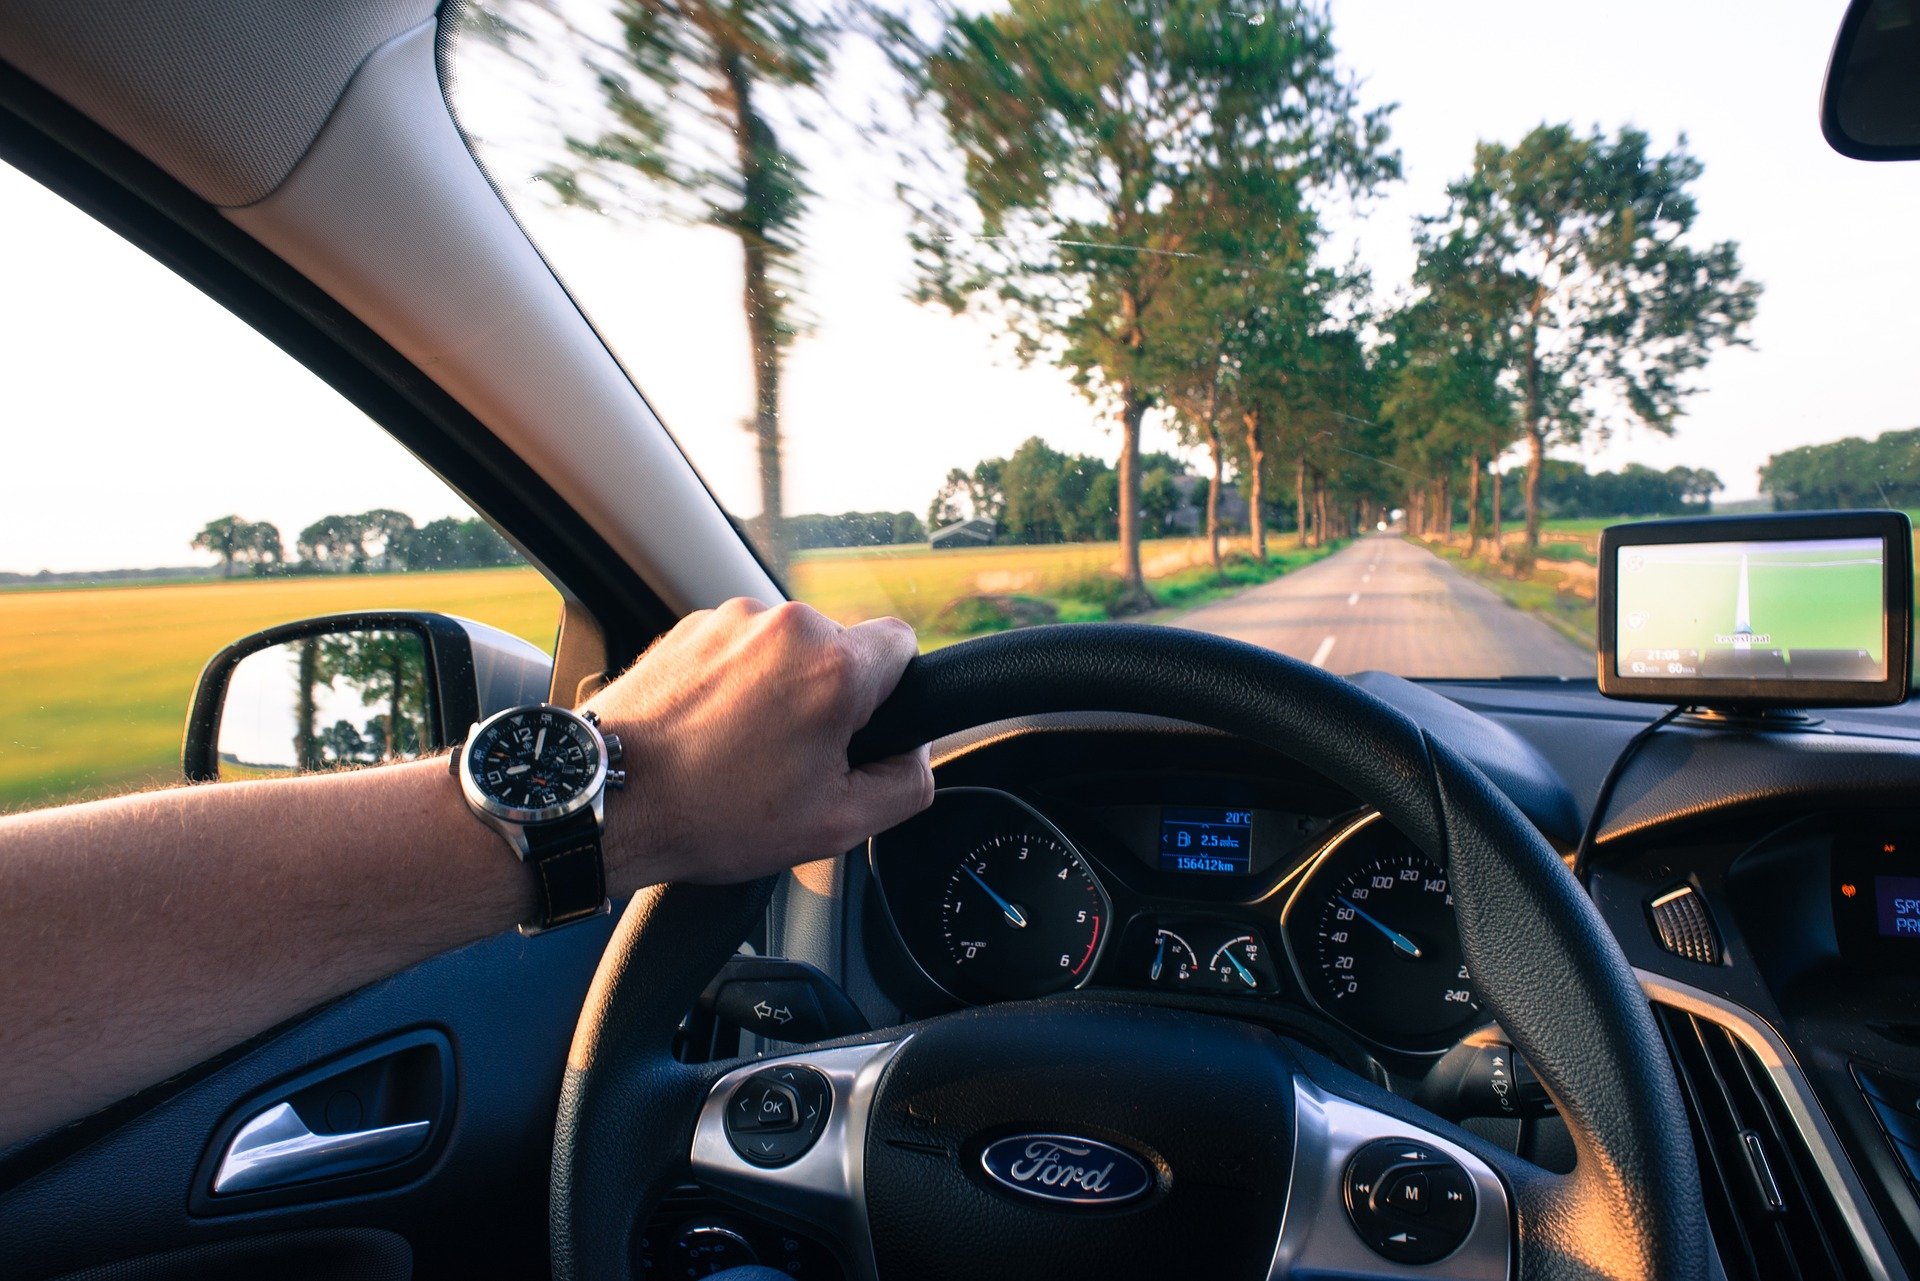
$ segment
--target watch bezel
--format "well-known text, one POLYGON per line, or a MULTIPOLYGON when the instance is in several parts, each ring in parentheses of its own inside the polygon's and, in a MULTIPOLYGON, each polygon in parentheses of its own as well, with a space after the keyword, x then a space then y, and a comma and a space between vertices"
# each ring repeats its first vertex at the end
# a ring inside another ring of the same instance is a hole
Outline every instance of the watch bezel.
POLYGON ((590 808, 604 789, 609 768, 609 754, 605 736, 594 722, 567 708, 546 702, 506 708, 475 724, 469 731, 460 748, 460 781, 462 793, 471 807, 483 814, 507 823, 523 827, 543 825, 564 820, 590 808), (491 797, 482 789, 476 777, 472 755, 484 732, 497 722, 515 716, 545 711, 567 717, 585 729, 597 751, 595 770, 588 784, 574 797, 547 807, 532 809, 510 806, 491 797))

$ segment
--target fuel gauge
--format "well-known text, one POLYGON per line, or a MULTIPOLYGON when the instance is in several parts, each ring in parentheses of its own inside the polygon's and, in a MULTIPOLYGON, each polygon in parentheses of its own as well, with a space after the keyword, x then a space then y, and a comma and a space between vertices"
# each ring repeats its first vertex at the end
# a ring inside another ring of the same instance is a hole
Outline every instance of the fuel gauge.
POLYGON ((1223 942, 1208 960, 1208 975, 1213 984, 1223 990, 1239 994, 1247 994, 1271 992, 1277 989, 1278 984, 1265 944, 1253 934, 1241 934, 1223 942))
POLYGON ((1185 939, 1171 930, 1160 929, 1156 931, 1148 957, 1147 976, 1150 983, 1166 986, 1178 986, 1186 984, 1201 972, 1195 952, 1185 939))

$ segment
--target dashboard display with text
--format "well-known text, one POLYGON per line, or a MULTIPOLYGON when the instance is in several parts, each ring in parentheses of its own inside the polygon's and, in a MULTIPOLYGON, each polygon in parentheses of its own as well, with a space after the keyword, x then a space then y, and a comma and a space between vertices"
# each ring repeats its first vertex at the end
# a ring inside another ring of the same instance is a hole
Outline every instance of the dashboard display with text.
POLYGON ((1184 807, 1164 807, 1161 812, 1160 837, 1160 864, 1165 871, 1229 874, 1245 874, 1251 871, 1253 815, 1252 809, 1184 807))

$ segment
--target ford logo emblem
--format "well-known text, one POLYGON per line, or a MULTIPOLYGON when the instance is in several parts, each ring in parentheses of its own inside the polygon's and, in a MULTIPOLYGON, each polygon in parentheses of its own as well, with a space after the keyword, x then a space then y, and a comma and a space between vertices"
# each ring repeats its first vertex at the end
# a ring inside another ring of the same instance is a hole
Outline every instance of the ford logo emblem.
POLYGON ((1144 1195, 1154 1184, 1154 1174, 1143 1161, 1124 1149, 1093 1139, 1061 1134, 1020 1134, 989 1143, 980 1154, 983 1168, 994 1181, 1016 1192, 1050 1202, 1082 1206, 1122 1204, 1144 1195))

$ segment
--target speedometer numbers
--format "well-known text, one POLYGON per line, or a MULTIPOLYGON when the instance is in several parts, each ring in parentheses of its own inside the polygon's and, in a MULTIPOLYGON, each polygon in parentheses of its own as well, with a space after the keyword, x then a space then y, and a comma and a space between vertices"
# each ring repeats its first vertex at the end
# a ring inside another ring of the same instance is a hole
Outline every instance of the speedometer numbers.
POLYGON ((1053 836, 1030 832, 1013 832, 990 837, 967 852, 946 880, 940 903, 940 927, 957 994, 968 999, 1040 995, 1077 986, 1089 978, 1110 926, 1110 906, 1091 870, 1078 853, 1053 836))
POLYGON ((1342 866, 1326 879, 1314 878, 1313 899, 1293 906, 1313 913, 1311 938, 1303 941, 1295 924, 1296 951, 1322 1008, 1370 1038, 1399 1048, 1420 1049, 1444 1043, 1479 1019, 1479 1008, 1462 954, 1446 871, 1413 848, 1404 845, 1342 866))

